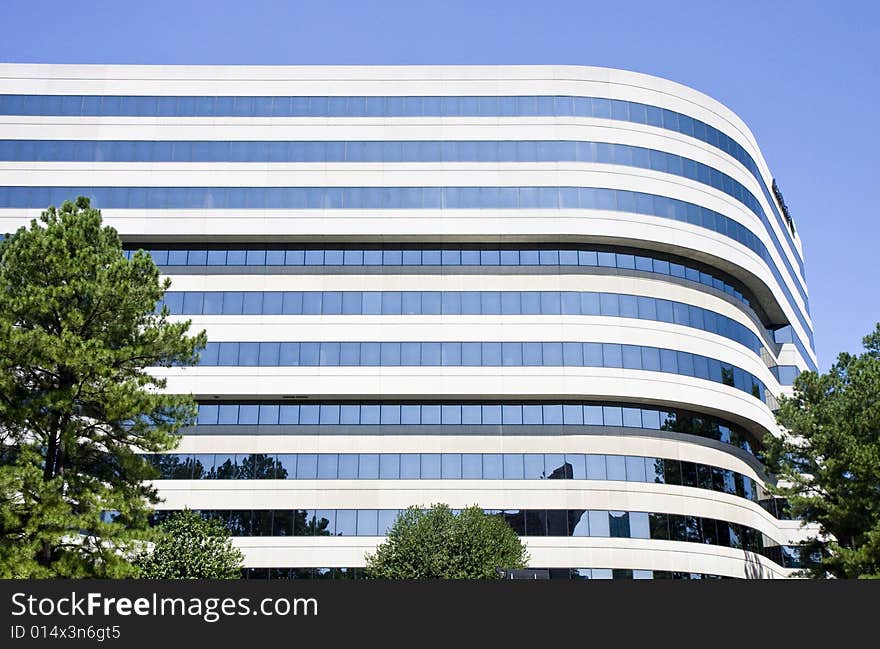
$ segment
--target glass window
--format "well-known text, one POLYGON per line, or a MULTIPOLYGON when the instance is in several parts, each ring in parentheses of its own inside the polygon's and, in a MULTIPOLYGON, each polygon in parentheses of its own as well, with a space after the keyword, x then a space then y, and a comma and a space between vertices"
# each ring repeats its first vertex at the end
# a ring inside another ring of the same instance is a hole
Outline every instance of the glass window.
POLYGON ((483 479, 502 479, 505 477, 504 470, 503 456, 500 454, 483 454, 483 479))
POLYGON ((443 404, 441 407, 441 423, 445 425, 457 425, 461 424, 461 405, 449 405, 443 404))
POLYGON ((586 537, 590 536, 589 519, 589 512, 581 510, 568 510, 568 528, 570 536, 581 537, 586 537))
POLYGON ((620 344, 602 343, 603 359, 603 367, 614 367, 619 368, 623 367, 622 348, 620 344))
POLYGON ((327 535, 336 536, 336 510, 323 510, 319 509, 314 511, 315 525, 315 531, 316 535, 327 535))
MULTIPOLYGON (((506 342, 502 344, 502 361, 505 366, 521 366, 523 363, 523 359, 522 344, 517 342, 506 342)), ((541 350, 539 346, 537 350, 541 350)))
POLYGON ((641 409, 642 421, 642 427, 645 428, 656 430, 660 429, 661 425, 660 420, 660 412, 656 410, 641 409))
POLYGON ((630 538, 631 536, 629 512, 619 511, 608 511, 609 519, 609 529, 611 537, 620 538, 630 538))
POLYGON ((603 420, 603 415, 602 406, 596 406, 587 405, 583 406, 584 416, 584 425, 599 426, 604 425, 603 420))
POLYGON ((336 510, 336 535, 341 536, 354 536, 357 532, 357 510, 336 510))
POLYGON ((305 405, 306 404, 300 406, 300 410, 299 423, 302 425, 317 425, 319 422, 319 407, 317 404, 311 405, 313 404, 305 405))
POLYGON ((662 484, 667 482, 664 469, 664 460, 659 458, 644 458, 646 477, 646 481, 650 483, 662 484))
POLYGON ((563 413, 562 404, 547 404, 542 406, 542 416, 544 425, 549 425, 553 424, 558 425, 563 423, 563 413))
MULTIPOLYGON (((584 454, 566 454, 564 457, 564 469, 566 477, 577 480, 582 480, 587 478, 585 458, 584 454)), ((557 473, 555 469, 553 473, 557 473)))
POLYGON ((546 366, 563 366, 562 344, 557 342, 546 342, 541 344, 542 348, 542 364, 546 366))
POLYGON ((697 472, 697 465, 691 462, 683 461, 680 462, 681 476, 681 483, 683 486, 694 487, 699 487, 697 472))
POLYGON ((317 454, 300 454, 297 458, 297 479, 317 479, 317 454))
POLYGON ((566 510, 549 510, 546 512, 547 532, 547 536, 569 536, 568 522, 569 512, 566 510))
POLYGON ((398 517, 398 510, 389 510, 378 510, 378 534, 383 535, 387 534, 393 526, 398 517))
POLYGON ((441 458, 440 454, 421 454, 421 479, 441 479, 441 458))
MULTIPOLYGON (((484 425, 495 425, 502 424, 502 406, 499 404, 489 404, 491 405, 475 406, 462 406, 463 414, 466 407, 467 408, 474 408, 480 413, 476 416, 481 420, 473 423, 481 423, 484 425)), ((463 419, 463 423, 469 423, 464 421, 464 416, 463 419)))
POLYGON ((417 405, 401 405, 400 410, 400 423, 404 425, 417 425, 421 423, 421 408, 417 405))
POLYGON ((625 481, 627 478, 625 456, 613 455, 606 456, 607 470, 607 478, 610 480, 618 480, 625 481))
POLYGON ((563 423, 567 425, 583 425, 584 422, 583 417, 583 408, 581 405, 567 404, 563 404, 563 423))
POLYGON ((338 456, 335 454, 318 454, 317 479, 337 479, 337 474, 338 456))
POLYGON ((638 428, 642 427, 642 411, 638 408, 621 407, 622 415, 622 426, 627 427, 638 428))
POLYGON ((393 453, 385 453, 379 456, 380 460, 379 465, 379 478, 384 479, 396 479, 400 478, 400 455, 393 453))
POLYGON ((708 465, 697 464, 698 486, 704 489, 711 489, 713 488, 711 467, 707 466, 708 465))
POLYGON ((599 510, 590 510, 588 514, 589 518, 589 529, 591 537, 606 537, 610 536, 609 516, 609 511, 599 510))
POLYGON ((643 457, 635 456, 626 456, 625 460, 626 468, 626 479, 629 481, 646 482, 645 462, 643 457))
POLYGON ((340 422, 340 406, 335 404, 321 404, 319 407, 319 424, 324 425, 338 425, 340 422))
POLYGON ((198 414, 197 425, 215 425, 218 423, 219 405, 200 404, 198 408, 198 414))
POLYGON ((461 345, 461 361, 463 366, 481 366, 481 344, 477 342, 463 342, 461 345))
POLYGON ((481 454, 462 454, 462 472, 461 477, 464 479, 482 479, 483 475, 482 466, 482 460, 483 458, 481 454))
POLYGON ((590 480, 603 480, 607 479, 606 455, 589 454, 585 456, 586 460, 586 477, 590 480))
POLYGON ((603 420, 605 426, 623 426, 622 408, 618 406, 602 406, 603 420))
POLYGON ((277 425, 279 421, 279 405, 274 405, 264 404, 259 406, 259 410, 258 423, 261 425, 277 425))
POLYGON ((524 536, 526 532, 525 525, 525 513, 521 510, 505 510, 503 513, 504 518, 518 536, 524 536))
POLYGON ((320 456, 317 469, 319 478, 330 479, 338 478, 342 480, 346 479, 351 480, 357 478, 357 455, 350 454, 338 456, 332 453, 328 453, 320 456))
POLYGON ((529 425, 539 425, 543 423, 543 410, 541 405, 533 405, 527 404, 522 406, 522 424, 529 425))
POLYGON ((442 479, 462 479, 462 459, 461 454, 454 453, 450 454, 442 454, 441 461, 441 475, 442 479))
POLYGON ((629 516, 630 538, 639 538, 646 539, 651 538, 651 536, 648 513, 646 512, 630 512, 629 516))
POLYGON ((519 480, 524 479, 524 473, 523 454, 503 454, 503 478, 507 480, 519 480))
POLYGON ((421 459, 419 454, 402 454, 400 457, 400 479, 419 479, 421 476, 421 459))
POLYGON ((214 459, 214 468, 210 476, 216 479, 238 479, 238 467, 235 454, 215 454, 214 459))
POLYGON ((396 425, 400 424, 400 405, 394 404, 382 404, 380 407, 380 423, 384 425, 396 425))
POLYGON ((671 539, 669 525, 669 515, 661 513, 651 513, 648 515, 649 523, 649 539, 667 540, 671 539))
POLYGON ((572 479, 572 469, 571 465, 567 463, 564 455, 560 454, 546 454, 544 457, 544 467, 545 474, 548 479, 572 479))
POLYGON ((527 536, 547 536, 547 512, 544 510, 525 510, 525 532, 527 536))
POLYGON ((255 404, 243 404, 239 406, 238 423, 244 425, 254 425, 258 423, 259 410, 259 406, 255 404))
POLYGON ((523 464, 524 470, 523 475, 524 479, 542 479, 545 477, 544 456, 543 454, 525 454, 523 457, 523 464))
POLYGON ((641 347, 633 345, 622 345, 622 367, 629 369, 643 369, 642 364, 642 351, 641 347))
POLYGON ((379 478, 379 454, 360 454, 359 461, 359 479, 365 479, 370 480, 379 478))
POLYGON ((285 425, 295 425, 299 423, 299 406, 293 405, 282 405, 280 408, 279 423, 285 425))

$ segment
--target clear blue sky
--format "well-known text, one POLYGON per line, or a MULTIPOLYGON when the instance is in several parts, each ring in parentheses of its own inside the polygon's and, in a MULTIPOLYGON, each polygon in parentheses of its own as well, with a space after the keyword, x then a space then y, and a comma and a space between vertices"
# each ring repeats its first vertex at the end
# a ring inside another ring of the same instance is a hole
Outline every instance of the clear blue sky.
POLYGON ((870 193, 879 189, 878 162, 880 155, 880 3, 868 1, 762 1, 590 0, 320 1, 262 0, 149 0, 141 3, 123 0, 0 0, 0 62, 171 64, 573 64, 617 67, 670 78, 709 94, 737 112, 752 129, 792 211, 805 245, 808 280, 820 367, 826 369, 840 350, 859 351, 861 339, 880 318, 878 278, 880 211, 870 193))

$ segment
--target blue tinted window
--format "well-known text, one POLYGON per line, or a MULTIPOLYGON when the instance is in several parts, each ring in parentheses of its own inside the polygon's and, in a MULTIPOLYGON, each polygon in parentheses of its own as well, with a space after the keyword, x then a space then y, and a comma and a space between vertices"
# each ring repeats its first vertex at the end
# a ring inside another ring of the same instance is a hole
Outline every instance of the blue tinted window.
POLYGON ((313 479, 317 478, 317 454, 300 454, 297 458, 297 479, 313 479))
POLYGON ((626 479, 629 481, 646 482, 645 461, 643 457, 626 456, 625 460, 626 466, 626 479))
POLYGON ((373 536, 378 535, 378 510, 357 510, 357 536, 373 536))
POLYGON ((441 466, 441 454, 421 454, 421 479, 439 479, 442 477, 441 466))
POLYGON ((361 454, 359 458, 359 479, 379 479, 379 455, 375 454, 361 454))
POLYGON ((444 479, 462 479, 462 458, 461 454, 442 454, 441 459, 441 477, 444 479))
POLYGON ((483 460, 483 479, 503 479, 505 476, 504 471, 503 456, 500 454, 485 454, 482 456, 483 460))
POLYGON ((523 457, 523 475, 524 479, 542 479, 545 475, 544 456, 541 454, 525 454, 523 457))
POLYGON ((591 510, 588 512, 589 520, 589 529, 591 537, 606 537, 610 536, 609 516, 607 511, 599 510, 591 510))
POLYGON ((462 466, 461 477, 465 479, 483 479, 482 462, 482 454, 463 454, 461 457, 461 462, 462 466))
POLYGON ((585 456, 586 460, 586 471, 587 479, 592 480, 603 480, 607 479, 607 474, 606 459, 604 455, 591 455, 589 454, 585 456))
POLYGON ((524 478, 524 473, 523 456, 518 454, 505 454, 503 457, 503 478, 509 480, 516 480, 524 478))
POLYGON ((335 454, 320 454, 318 458, 317 475, 318 479, 337 479, 338 460, 338 456, 335 454))
POLYGON ((400 479, 419 479, 421 476, 421 459, 419 454, 401 454, 400 459, 400 479))
POLYGON ((617 480, 626 481, 626 470, 625 457, 617 455, 609 455, 606 457, 607 477, 610 480, 617 480))
POLYGON ((580 480, 587 479, 586 463, 584 454, 565 454, 565 462, 570 468, 572 479, 580 480))
POLYGON ((396 479, 400 478, 400 456, 397 454, 380 454, 379 471, 379 477, 382 479, 396 479))

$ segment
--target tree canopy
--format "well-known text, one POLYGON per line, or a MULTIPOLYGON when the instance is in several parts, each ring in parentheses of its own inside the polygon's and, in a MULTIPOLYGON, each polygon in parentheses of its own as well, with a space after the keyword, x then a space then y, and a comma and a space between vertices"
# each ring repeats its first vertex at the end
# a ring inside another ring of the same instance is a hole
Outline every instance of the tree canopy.
POLYGON ((411 507, 403 511, 374 555, 367 555, 367 573, 371 578, 390 579, 500 579, 499 569, 518 569, 527 567, 528 555, 519 537, 502 517, 484 513, 479 507, 472 506, 456 514, 445 504, 437 504, 427 510, 411 507))
POLYGON ((228 528, 220 520, 204 518, 192 510, 183 510, 172 514, 159 526, 159 537, 151 549, 140 554, 135 561, 142 578, 152 579, 240 579, 243 558, 242 553, 232 545, 228 528))
POLYGON ((819 533, 803 548, 806 554, 820 557, 818 563, 808 568, 806 573, 816 577, 858 578, 880 577, 880 323, 874 332, 862 339, 866 352, 859 354, 841 353, 828 373, 803 372, 796 381, 792 398, 782 398, 777 421, 791 434, 783 438, 766 437, 766 460, 769 470, 778 475, 780 486, 775 491, 788 498, 791 513, 807 522, 819 523, 819 533))
POLYGON ((162 452, 177 446, 177 429, 192 422, 197 410, 191 396, 165 394, 165 381, 151 374, 147 368, 192 364, 206 341, 204 333, 189 337, 189 321, 170 322, 167 310, 154 312, 168 285, 147 253, 139 252, 126 260, 117 231, 102 225, 101 213, 82 197, 52 208, 0 242, 0 577, 124 577, 136 572, 129 560, 131 545, 146 535, 150 505, 156 502, 156 490, 144 482, 156 472, 138 453, 162 452))

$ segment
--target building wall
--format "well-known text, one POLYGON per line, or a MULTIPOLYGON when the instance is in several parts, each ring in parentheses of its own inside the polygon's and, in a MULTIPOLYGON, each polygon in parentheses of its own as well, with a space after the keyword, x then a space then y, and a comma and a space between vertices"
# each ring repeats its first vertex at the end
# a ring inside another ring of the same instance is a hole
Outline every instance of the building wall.
MULTIPOLYGON (((162 264, 175 292, 239 293, 272 292, 591 292, 667 300, 717 314, 753 335, 759 350, 696 322, 607 313, 357 314, 220 313, 175 311, 215 342, 582 342, 640 346, 693 354, 737 368, 761 383, 763 395, 700 375, 684 361, 677 371, 563 364, 383 364, 217 365, 159 370, 173 392, 192 392, 201 403, 599 403, 686 410, 734 425, 757 451, 763 434, 778 434, 772 410, 797 372, 816 367, 800 242, 770 190, 773 179, 750 130, 731 110, 690 88, 642 74, 588 67, 240 67, 56 66, 3 64, 0 79, 0 229, 13 231, 66 191, 90 193, 129 249, 376 249, 579 250, 617 253, 616 266, 559 264, 213 265, 162 264), (356 101, 297 112, 293 97, 484 97, 453 109, 439 100, 356 101), (515 206, 493 189, 469 201, 466 192, 425 190, 417 208, 405 188, 545 188, 549 191, 518 189, 515 206), (703 272, 703 280, 628 266, 638 256, 703 272), (324 160, 295 161, 304 142, 342 142, 324 160), (311 204, 273 188, 342 188, 311 204), (363 142, 421 143, 379 156, 363 142), (228 154, 207 153, 190 142, 231 142, 228 154), (395 188, 386 195, 344 188, 395 188), (564 141, 567 153, 554 157, 552 143, 564 141), (238 97, 212 101, 200 109, 200 97, 238 97), (543 103, 510 97, 559 97, 543 103), (468 142, 496 142, 477 151, 468 142)), ((778 519, 754 499, 694 486, 613 480, 314 479, 164 479, 157 482, 166 509, 237 510, 390 510, 437 502, 502 510, 596 510, 667 513, 725 521, 757 530, 769 545, 792 545, 805 535, 796 522, 778 519)), ((714 466, 761 482, 766 479, 752 454, 725 442, 674 430, 575 426, 371 426, 201 425, 187 431, 176 454, 514 453, 601 454, 656 457, 714 466)), ((526 538, 534 567, 657 570, 739 577, 785 577, 791 569, 755 552, 703 543, 637 538, 530 536, 526 538)), ((251 568, 359 567, 381 536, 236 536, 251 568)))

